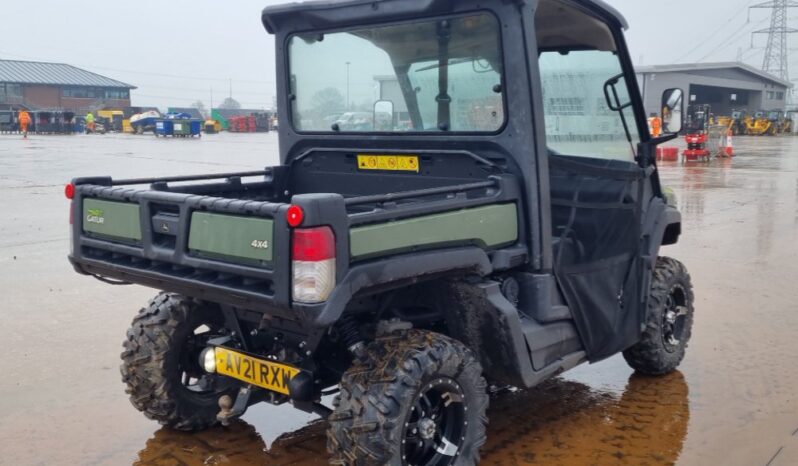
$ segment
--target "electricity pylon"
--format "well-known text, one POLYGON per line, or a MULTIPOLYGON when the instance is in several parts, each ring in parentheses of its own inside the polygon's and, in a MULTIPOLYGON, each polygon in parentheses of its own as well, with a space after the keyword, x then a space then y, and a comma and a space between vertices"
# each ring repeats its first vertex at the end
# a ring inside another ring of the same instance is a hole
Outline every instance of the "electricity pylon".
MULTIPOLYGON (((787 9, 792 8, 798 8, 798 2, 791 0, 771 0, 767 2, 757 4, 749 8, 748 13, 750 17, 751 8, 766 8, 774 11, 770 19, 770 28, 755 30, 753 34, 768 34, 768 44, 765 50, 765 59, 762 65, 762 70, 779 77, 785 81, 790 82, 790 71, 789 48, 787 44, 787 35, 797 33, 798 29, 792 28, 787 25, 787 9)), ((788 102, 793 100, 792 92, 788 89, 788 102)))
POLYGON ((749 8, 754 9, 772 9, 771 24, 769 28, 754 31, 753 34, 768 34, 768 39, 762 69, 784 80, 789 82, 789 59, 788 54, 789 50, 787 40, 788 34, 798 33, 798 29, 788 27, 787 20, 787 12, 789 8, 798 8, 798 2, 791 0, 771 0, 766 2, 754 5, 749 8))

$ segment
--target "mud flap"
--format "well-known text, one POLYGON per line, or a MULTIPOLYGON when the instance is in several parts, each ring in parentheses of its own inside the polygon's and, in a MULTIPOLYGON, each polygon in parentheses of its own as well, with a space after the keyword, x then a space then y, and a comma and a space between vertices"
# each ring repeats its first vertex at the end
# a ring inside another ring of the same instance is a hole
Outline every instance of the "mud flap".
POLYGON ((440 307, 444 310, 451 333, 476 353, 488 378, 498 383, 521 387, 528 387, 534 385, 535 377, 529 354, 521 328, 521 322, 517 309, 501 294, 499 282, 481 282, 476 280, 472 283, 467 281, 449 281, 446 293, 440 293, 440 307))

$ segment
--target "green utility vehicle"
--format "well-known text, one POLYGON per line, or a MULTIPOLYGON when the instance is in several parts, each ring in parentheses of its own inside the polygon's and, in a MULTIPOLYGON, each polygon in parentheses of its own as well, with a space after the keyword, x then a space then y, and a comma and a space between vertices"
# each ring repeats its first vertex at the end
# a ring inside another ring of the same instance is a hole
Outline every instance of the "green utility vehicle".
MULTIPOLYGON (((485 438, 489 387, 531 387, 570 368, 622 353, 633 369, 650 375, 674 371, 684 356, 693 320, 693 295, 689 275, 680 262, 659 256, 661 246, 678 242, 682 218, 661 188, 656 165, 656 145, 675 136, 652 139, 623 33, 624 19, 600 0, 345 0, 301 3, 264 9, 263 24, 275 37, 281 165, 254 172, 147 179, 79 178, 66 187, 73 214, 71 261, 77 271, 113 283, 134 283, 163 290, 135 317, 124 344, 122 375, 133 405, 150 418, 177 429, 196 430, 231 421, 256 402, 284 403, 328 418, 331 462, 340 465, 475 465, 485 438), (374 122, 349 127, 335 115, 372 113, 374 122)), ((662 99, 670 131, 679 132, 684 111, 683 92, 670 89, 662 99)))

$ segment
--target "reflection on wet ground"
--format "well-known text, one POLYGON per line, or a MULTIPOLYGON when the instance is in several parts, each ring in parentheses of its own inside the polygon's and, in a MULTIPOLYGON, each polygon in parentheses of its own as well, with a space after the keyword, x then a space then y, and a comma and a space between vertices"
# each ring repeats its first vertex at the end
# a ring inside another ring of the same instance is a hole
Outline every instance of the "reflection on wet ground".
MULTIPOLYGON (((530 390, 506 391, 494 395, 491 400, 488 442, 483 451, 483 465, 578 465, 597 464, 640 465, 671 465, 679 458, 686 435, 689 417, 688 388, 683 375, 677 372, 666 377, 656 378, 632 375, 621 394, 593 389, 579 382, 555 379, 530 390)), ((232 425, 197 434, 187 434, 164 428, 156 432, 138 455, 136 466, 244 464, 285 465, 326 465, 325 441, 326 423, 316 422, 298 431, 280 436, 269 448, 253 426, 242 421, 232 425)))
MULTIPOLYGON (((488 442, 482 464, 499 466, 534 465, 593 466, 629 465, 798 466, 798 311, 798 138, 772 138, 735 138, 738 157, 693 164, 663 163, 660 168, 663 184, 676 190, 685 223, 681 243, 663 251, 687 264, 696 287, 696 318, 692 341, 680 372, 664 378, 635 377, 620 357, 576 369, 531 390, 497 393, 492 399, 488 442)), ((276 136, 223 134, 194 141, 164 140, 126 136, 33 137, 28 140, 0 136, 0 250, 0 289, 3 293, 4 354, 0 366, 0 465, 275 465, 326 465, 325 424, 287 407, 253 406, 240 424, 187 435, 160 428, 130 407, 117 373, 121 341, 135 311, 156 292, 140 287, 112 287, 73 273, 65 258, 68 247, 68 209, 63 198, 63 182, 74 176, 102 174, 124 177, 250 169, 276 163, 276 136)))

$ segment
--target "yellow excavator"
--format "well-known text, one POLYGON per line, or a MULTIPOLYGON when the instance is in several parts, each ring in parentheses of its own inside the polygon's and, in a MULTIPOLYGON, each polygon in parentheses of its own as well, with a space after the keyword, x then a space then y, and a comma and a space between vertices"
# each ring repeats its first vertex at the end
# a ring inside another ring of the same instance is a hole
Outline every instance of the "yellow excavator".
POLYGON ((742 136, 747 134, 747 130, 746 121, 748 117, 746 111, 742 110, 734 110, 732 113, 732 126, 731 126, 734 136, 742 136))
POLYGON ((748 135, 757 136, 768 134, 772 131, 773 124, 764 111, 759 111, 752 117, 746 117, 746 127, 748 135))
POLYGON ((791 132, 791 127, 792 121, 786 117, 784 112, 780 111, 772 111, 768 113, 768 118, 772 124, 771 128, 769 132, 770 135, 776 135, 787 134, 791 132))
POLYGON ((716 123, 717 125, 731 128, 733 126, 735 119, 733 116, 719 116, 716 123))

